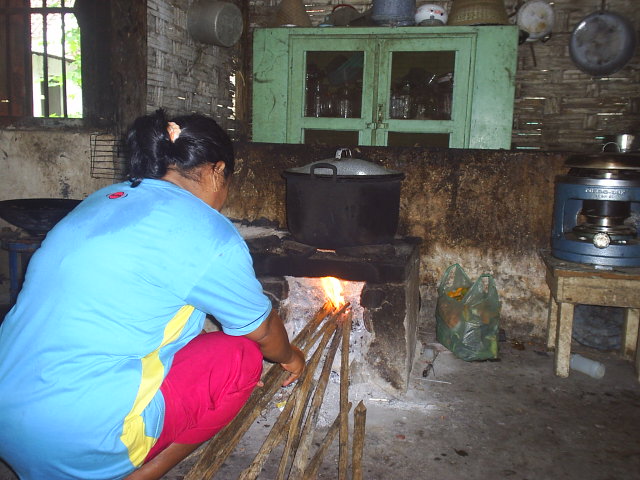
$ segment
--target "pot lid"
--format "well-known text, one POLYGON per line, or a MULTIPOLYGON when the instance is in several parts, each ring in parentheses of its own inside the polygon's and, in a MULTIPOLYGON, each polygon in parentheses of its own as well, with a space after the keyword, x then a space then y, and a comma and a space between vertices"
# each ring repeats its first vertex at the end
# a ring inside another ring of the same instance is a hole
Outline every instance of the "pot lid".
POLYGON ((516 23, 520 29, 528 33, 527 41, 531 42, 545 37, 551 33, 554 24, 555 18, 553 7, 544 0, 530 0, 518 9, 516 23))
POLYGON ((569 47, 571 59, 580 70, 595 77, 600 77, 610 75, 622 69, 634 55, 636 46, 636 34, 633 26, 625 17, 613 12, 600 11, 591 14, 584 18, 574 29, 571 35, 569 47))
POLYGON ((620 153, 602 153, 600 154, 574 155, 566 159, 565 166, 572 168, 607 170, 640 170, 640 155, 620 153))
POLYGON ((373 176, 377 177, 395 175, 403 175, 401 172, 388 169, 384 167, 368 161, 351 157, 351 151, 345 147, 337 150, 335 157, 310 163, 304 166, 285 170, 286 173, 305 174, 312 174, 322 176, 333 176, 356 177, 373 176))

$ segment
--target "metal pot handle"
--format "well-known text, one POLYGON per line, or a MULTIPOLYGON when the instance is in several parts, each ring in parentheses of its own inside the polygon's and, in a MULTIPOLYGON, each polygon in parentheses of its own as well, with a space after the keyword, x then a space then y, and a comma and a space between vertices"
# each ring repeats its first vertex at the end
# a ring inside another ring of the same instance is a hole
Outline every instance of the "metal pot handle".
POLYGON ((351 150, 348 148, 340 148, 336 151, 335 158, 337 159, 341 159, 343 154, 346 156, 351 157, 352 157, 351 150))
POLYGON ((615 142, 608 142, 604 144, 602 148, 602 152, 608 151, 605 149, 610 145, 615 145, 617 152, 621 152, 620 146, 615 142))
POLYGON ((311 164, 310 171, 311 177, 315 179, 316 175, 315 170, 318 168, 327 168, 332 170, 332 180, 335 181, 337 180, 337 168, 334 164, 325 163, 319 162, 321 163, 316 163, 312 165, 311 164))

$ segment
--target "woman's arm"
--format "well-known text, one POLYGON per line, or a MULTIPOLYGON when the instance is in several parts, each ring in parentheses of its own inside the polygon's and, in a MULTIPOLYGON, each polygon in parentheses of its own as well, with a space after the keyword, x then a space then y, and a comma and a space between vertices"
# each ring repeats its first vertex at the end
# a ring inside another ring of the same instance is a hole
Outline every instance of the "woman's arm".
POLYGON ((269 360, 281 364, 284 369, 291 373, 282 386, 288 385, 297 379, 305 368, 305 358, 303 352, 296 347, 290 344, 287 333, 281 318, 274 308, 272 309, 268 317, 257 329, 250 333, 244 336, 258 343, 264 357, 269 360))
POLYGON ((158 480, 184 459, 201 445, 201 443, 193 444, 184 444, 172 443, 151 460, 125 478, 124 480, 158 480))

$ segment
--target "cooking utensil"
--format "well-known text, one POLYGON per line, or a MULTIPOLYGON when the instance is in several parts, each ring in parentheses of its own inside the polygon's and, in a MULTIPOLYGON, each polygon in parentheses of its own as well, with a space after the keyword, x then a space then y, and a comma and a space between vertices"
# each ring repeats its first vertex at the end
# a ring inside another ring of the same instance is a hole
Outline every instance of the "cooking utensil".
POLYGON ((622 69, 634 55, 637 41, 633 25, 625 17, 613 12, 599 11, 589 15, 576 25, 570 37, 569 49, 571 58, 578 68, 584 72, 595 77, 601 77, 610 75, 622 69))
POLYGON ((286 170, 283 175, 286 180, 286 201, 288 229, 296 241, 322 248, 332 249, 343 247, 389 243, 394 239, 398 223, 401 181, 404 177, 403 173, 391 170, 364 160, 349 157, 342 158, 343 154, 350 153, 347 149, 340 149, 333 158, 286 170))
POLYGON ((0 218, 13 225, 25 230, 31 235, 37 236, 46 234, 50 230, 77 205, 81 202, 81 200, 54 198, 36 198, 32 199, 16 199, 0 201, 0 218))
POLYGON ((544 0, 530 0, 518 9, 516 22, 519 28, 527 34, 526 41, 530 42, 538 40, 543 40, 549 37, 553 28, 555 19, 554 11, 552 6, 544 0))
POLYGON ((615 141, 610 141, 604 144, 602 150, 603 152, 610 151, 616 151, 622 153, 632 152, 640 150, 640 141, 638 136, 633 134, 626 133, 624 134, 620 134, 615 136, 615 141))
POLYGON ((447 23, 448 15, 443 6, 432 4, 423 4, 417 8, 415 15, 415 23, 422 26, 435 25, 444 25, 447 23))
POLYGON ((203 43, 216 45, 226 47, 230 47, 237 43, 241 36, 243 31, 243 19, 241 9, 233 3, 215 0, 198 0, 192 4, 188 11, 187 18, 187 30, 194 39, 203 43))

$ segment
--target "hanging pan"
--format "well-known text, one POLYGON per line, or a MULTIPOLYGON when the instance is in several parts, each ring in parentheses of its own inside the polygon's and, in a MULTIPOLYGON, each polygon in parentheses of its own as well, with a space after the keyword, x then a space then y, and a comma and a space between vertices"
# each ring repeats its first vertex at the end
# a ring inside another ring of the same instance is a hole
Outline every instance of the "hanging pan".
POLYGON ((633 25, 626 18, 616 13, 602 10, 586 16, 574 29, 571 35, 569 48, 571 59, 580 70, 594 77, 601 77, 610 75, 622 69, 634 55, 637 41, 633 25))

